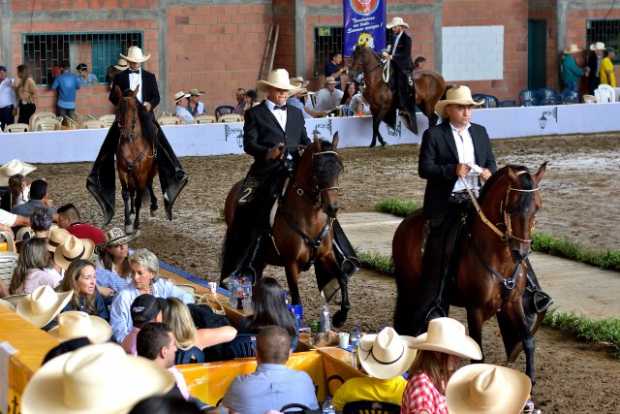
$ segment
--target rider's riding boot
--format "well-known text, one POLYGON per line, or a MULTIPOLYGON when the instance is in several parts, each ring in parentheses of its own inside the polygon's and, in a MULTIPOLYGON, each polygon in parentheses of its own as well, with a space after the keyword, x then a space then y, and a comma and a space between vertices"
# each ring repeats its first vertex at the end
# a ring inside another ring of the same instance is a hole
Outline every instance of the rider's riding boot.
POLYGON ((222 282, 223 285, 227 285, 230 279, 233 278, 247 277, 251 280, 253 285, 256 281, 257 277, 256 271, 253 265, 255 259, 261 247, 262 240, 263 236, 258 236, 254 242, 248 250, 246 257, 242 258, 237 268, 231 272, 229 276, 225 278, 222 282))

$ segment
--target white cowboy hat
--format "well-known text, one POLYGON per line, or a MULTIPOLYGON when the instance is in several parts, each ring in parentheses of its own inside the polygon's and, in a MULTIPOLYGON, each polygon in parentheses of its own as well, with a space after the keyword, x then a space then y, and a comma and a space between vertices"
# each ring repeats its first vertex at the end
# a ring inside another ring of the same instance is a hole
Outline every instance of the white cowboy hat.
POLYGON ((174 98, 175 102, 177 102, 182 99, 190 97, 191 95, 183 91, 180 91, 174 94, 174 98))
POLYGON ((397 332, 391 327, 386 327, 377 334, 364 335, 360 341, 358 352, 359 361, 364 369, 370 376, 381 379, 390 379, 401 375, 409 369, 415 358, 416 354, 416 350, 412 348, 415 338, 407 336, 399 336, 397 332))
POLYGON ((597 51, 602 51, 606 49, 605 44, 602 42, 596 42, 590 45, 590 50, 594 51, 599 50, 597 51))
POLYGON ((64 241, 63 243, 56 248, 53 259, 56 264, 66 270, 72 262, 79 259, 83 259, 87 260, 90 259, 94 252, 95 246, 94 242, 89 239, 80 239, 70 234, 64 241))
POLYGON ((446 317, 433 319, 429 322, 427 332, 416 337, 416 341, 413 347, 418 350, 423 350, 440 352, 461 357, 461 358, 478 360, 482 359, 482 354, 479 345, 471 338, 466 333, 465 326, 457 320, 446 317))
POLYGON ((407 28, 409 28, 409 25, 401 18, 403 17, 395 17, 386 25, 387 29, 390 29, 397 26, 403 26, 407 28))
POLYGON ((325 84, 336 84, 338 83, 333 76, 329 76, 325 78, 325 84))
POLYGON ((574 44, 569 44, 571 45, 562 52, 565 54, 571 54, 578 53, 582 52, 582 48, 581 50, 577 45, 577 44, 572 43, 574 44))
POLYGON ((461 368, 452 375, 446 387, 446 394, 448 409, 451 414, 520 414, 529 397, 532 386, 529 377, 522 373, 512 369, 488 364, 472 364, 461 368))
POLYGON ((58 246, 62 245, 65 241, 71 234, 66 230, 62 228, 56 227, 58 228, 51 229, 47 240, 48 244, 48 251, 55 252, 58 246))
POLYGON ((196 88, 193 88, 188 91, 188 93, 189 95, 194 96, 201 96, 205 94, 206 92, 200 90, 196 88))
POLYGON ((16 233, 15 238, 15 242, 18 243, 22 243, 32 238, 33 238, 37 237, 35 232, 31 227, 27 226, 22 226, 16 233))
POLYGON ((138 401, 154 395, 164 394, 174 386, 175 380, 171 373, 145 358, 127 355, 120 345, 110 343, 85 346, 75 351, 58 356, 37 370, 24 390, 21 401, 21 414, 127 414, 138 401))
POLYGON ((68 311, 61 313, 58 317, 58 325, 47 332, 63 341, 81 337, 87 337, 93 344, 108 342, 112 336, 112 329, 108 322, 100 317, 80 311, 68 311))
POLYGON ((44 327, 58 315, 67 304, 73 295, 73 290, 67 292, 57 293, 48 285, 38 287, 30 294, 23 297, 16 302, 16 312, 22 317, 38 327, 44 327))
POLYGON ((38 168, 33 165, 29 164, 16 159, 14 159, 6 163, 0 167, 0 186, 7 186, 9 178, 14 175, 21 174, 25 176, 31 173, 38 168))
POLYGON ((133 233, 129 235, 125 233, 125 231, 120 228, 114 227, 106 232, 106 240, 105 247, 118 246, 118 245, 127 244, 137 238, 137 234, 133 233))
POLYGON ((128 64, 127 60, 123 58, 119 58, 117 64, 118 65, 114 65, 114 68, 120 71, 123 71, 127 69, 128 68, 128 64))
POLYGON ((257 84, 259 88, 272 87, 277 89, 291 91, 297 89, 297 87, 291 84, 288 71, 284 69, 275 69, 270 72, 266 80, 258 80, 257 84))
POLYGON ((124 59, 128 62, 138 63, 142 63, 150 59, 150 54, 144 56, 142 49, 137 46, 132 46, 128 48, 127 55, 120 54, 120 57, 124 59))
POLYGON ((484 101, 475 101, 473 100, 470 88, 464 85, 460 85, 449 89, 446 93, 446 99, 438 101, 435 107, 435 111, 443 118, 445 117, 444 111, 446 106, 452 104, 470 106, 468 105, 477 106, 483 105, 484 101))
POLYGON ((305 88, 310 82, 307 80, 303 80, 305 79, 301 76, 296 76, 298 77, 291 78, 290 81, 291 84, 299 88, 305 88))

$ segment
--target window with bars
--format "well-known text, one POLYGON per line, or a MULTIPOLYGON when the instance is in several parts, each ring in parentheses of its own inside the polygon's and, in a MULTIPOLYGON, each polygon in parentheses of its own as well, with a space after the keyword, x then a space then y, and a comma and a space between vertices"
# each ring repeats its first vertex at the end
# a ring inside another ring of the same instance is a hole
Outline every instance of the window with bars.
POLYGON ((99 82, 107 81, 107 72, 109 67, 117 63, 120 53, 125 53, 130 46, 137 46, 142 47, 143 37, 142 32, 107 33, 103 32, 95 33, 67 33, 27 34, 23 35, 23 61, 32 68, 33 77, 38 84, 51 84, 55 76, 59 75, 61 64, 68 62, 73 72, 79 63, 85 63, 88 67, 90 72, 96 76, 99 82))
MULTIPOLYGON (((591 20, 587 22, 587 40, 586 38, 587 45, 597 42, 604 42, 607 48, 612 47, 617 53, 620 48, 620 20, 591 20)), ((618 62, 620 61, 617 54, 615 61, 618 62)))

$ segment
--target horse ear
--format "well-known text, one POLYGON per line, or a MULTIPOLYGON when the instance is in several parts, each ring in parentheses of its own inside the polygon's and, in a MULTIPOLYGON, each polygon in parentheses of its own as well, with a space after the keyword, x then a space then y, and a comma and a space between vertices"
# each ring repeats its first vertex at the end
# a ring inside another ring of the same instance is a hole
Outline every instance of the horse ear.
POLYGON ((332 139, 332 145, 333 149, 337 149, 337 148, 339 141, 339 133, 337 132, 335 132, 332 139))
POLYGON ((534 174, 533 178, 535 181, 537 185, 538 185, 544 176, 548 162, 549 161, 546 161, 539 167, 538 171, 534 174))

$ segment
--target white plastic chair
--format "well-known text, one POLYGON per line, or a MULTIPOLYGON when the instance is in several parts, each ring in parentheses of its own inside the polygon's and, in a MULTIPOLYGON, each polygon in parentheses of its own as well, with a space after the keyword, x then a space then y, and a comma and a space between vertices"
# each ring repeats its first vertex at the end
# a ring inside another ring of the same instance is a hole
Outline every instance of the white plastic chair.
POLYGON ((6 126, 5 128, 5 132, 9 133, 28 132, 29 130, 29 126, 28 124, 20 123, 14 123, 16 124, 11 124, 6 126))
POLYGON ((605 84, 601 84, 595 91, 595 95, 598 103, 614 103, 616 100, 616 96, 614 88, 609 85, 605 84))

